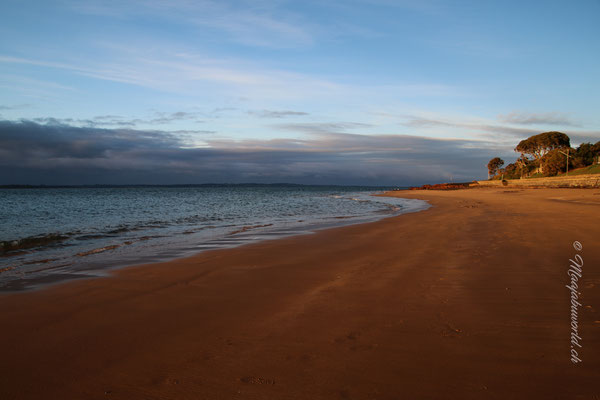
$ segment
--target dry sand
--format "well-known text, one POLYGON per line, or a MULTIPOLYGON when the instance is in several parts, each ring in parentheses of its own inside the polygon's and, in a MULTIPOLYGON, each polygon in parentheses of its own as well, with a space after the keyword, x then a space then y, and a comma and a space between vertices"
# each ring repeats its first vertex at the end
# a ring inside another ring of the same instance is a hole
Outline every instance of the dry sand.
POLYGON ((454 191, 394 192, 396 196, 428 199, 434 208, 373 223, 327 230, 314 234, 203 253, 188 259, 124 269, 109 277, 63 284, 35 292, 0 295, 0 399, 483 399, 598 399, 600 395, 600 191, 571 189, 533 190, 477 189, 454 191), (583 278, 579 281, 583 300, 578 320, 582 346, 579 365, 570 363, 570 298, 567 271, 575 252, 573 241, 582 243, 583 278))

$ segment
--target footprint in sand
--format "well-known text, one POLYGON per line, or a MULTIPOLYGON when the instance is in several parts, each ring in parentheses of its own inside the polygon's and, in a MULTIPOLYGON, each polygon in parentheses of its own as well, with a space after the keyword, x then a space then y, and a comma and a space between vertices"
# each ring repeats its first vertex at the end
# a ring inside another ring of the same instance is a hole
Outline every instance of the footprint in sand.
POLYGON ((240 378, 240 381, 247 384, 252 384, 271 385, 275 385, 275 380, 271 379, 261 378, 263 377, 246 376, 248 377, 244 377, 240 378))
POLYGON ((442 331, 442 336, 449 337, 456 337, 461 334, 463 333, 463 331, 453 326, 449 323, 446 323, 442 331))
POLYGON ((341 343, 345 342, 349 340, 357 340, 360 336, 360 332, 353 331, 344 336, 339 337, 335 339, 334 340, 335 343, 341 343))

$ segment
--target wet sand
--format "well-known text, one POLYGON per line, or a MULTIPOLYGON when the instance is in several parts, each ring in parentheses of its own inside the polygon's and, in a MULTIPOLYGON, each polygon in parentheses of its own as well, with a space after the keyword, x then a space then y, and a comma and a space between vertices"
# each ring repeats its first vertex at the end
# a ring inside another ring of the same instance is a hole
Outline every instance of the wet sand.
POLYGON ((599 399, 600 389, 600 191, 580 189, 499 189, 393 192, 396 196, 429 200, 433 208, 372 223, 327 230, 318 233, 203 253, 186 259, 119 270, 111 277, 65 283, 35 292, 0 295, 0 399, 511 399, 599 399), (585 260, 579 284, 583 306, 579 308, 580 365, 570 363, 570 323, 569 262, 577 253, 585 260), (584 247, 579 253, 572 246, 578 240, 584 247))

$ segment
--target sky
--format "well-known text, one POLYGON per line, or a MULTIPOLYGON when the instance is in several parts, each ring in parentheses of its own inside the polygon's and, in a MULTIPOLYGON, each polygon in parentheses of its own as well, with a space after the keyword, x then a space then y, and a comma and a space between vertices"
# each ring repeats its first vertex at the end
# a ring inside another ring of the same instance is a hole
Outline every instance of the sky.
POLYGON ((487 1, 387 0, 273 1, 133 0, 123 1, 59 0, 2 0, 0 12, 0 184, 126 184, 275 183, 386 185, 401 186, 487 178, 487 161, 498 155, 508 163, 517 159, 513 149, 520 140, 537 133, 556 130, 569 134, 572 145, 600 140, 599 96, 600 34, 600 1, 487 1))

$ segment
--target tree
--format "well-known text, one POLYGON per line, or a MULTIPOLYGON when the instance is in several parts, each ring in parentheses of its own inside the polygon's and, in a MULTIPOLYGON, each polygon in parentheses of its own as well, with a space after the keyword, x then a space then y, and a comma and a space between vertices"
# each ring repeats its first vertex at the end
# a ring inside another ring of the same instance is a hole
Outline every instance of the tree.
POLYGON ((535 168, 535 167, 531 161, 526 157, 522 155, 515 162, 517 169, 519 173, 519 178, 522 178, 524 174, 525 175, 528 176, 531 170, 535 168))
POLYGON ((567 157, 561 152, 557 148, 548 152, 544 155, 542 159, 542 163, 544 168, 544 176, 553 176, 566 171, 567 157))
POLYGON ((597 141, 592 147, 592 151, 594 152, 595 156, 595 162, 600 164, 600 141, 597 141))
POLYGON ((590 143, 581 143, 577 150, 573 152, 573 165, 575 168, 579 168, 587 166, 593 164, 596 154, 594 150, 594 146, 590 143))
POLYGON ((506 166, 502 171, 504 175, 505 179, 517 179, 520 177, 520 173, 519 166, 517 163, 511 163, 506 166))
POLYGON ((542 158, 547 153, 555 149, 570 148, 570 139, 566 134, 555 131, 551 131, 532 136, 523 140, 516 146, 515 151, 521 153, 522 157, 532 156, 537 162, 542 170, 542 158))
POLYGON ((497 157, 496 157, 491 159, 487 165, 488 171, 490 177, 495 175, 499 168, 503 166, 504 162, 501 158, 497 157))

